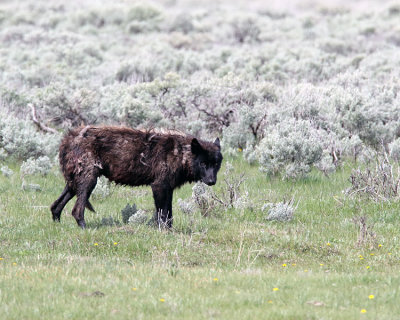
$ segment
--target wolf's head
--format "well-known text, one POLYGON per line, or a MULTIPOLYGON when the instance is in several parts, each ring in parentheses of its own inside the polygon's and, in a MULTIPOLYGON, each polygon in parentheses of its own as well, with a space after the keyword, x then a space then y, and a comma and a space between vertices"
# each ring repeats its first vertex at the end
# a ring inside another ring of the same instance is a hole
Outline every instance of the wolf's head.
POLYGON ((194 156, 193 161, 193 168, 195 179, 204 183, 210 186, 216 184, 217 178, 217 174, 221 166, 223 158, 221 152, 220 142, 218 137, 213 143, 207 142, 200 142, 194 137, 191 142, 191 151, 194 156))

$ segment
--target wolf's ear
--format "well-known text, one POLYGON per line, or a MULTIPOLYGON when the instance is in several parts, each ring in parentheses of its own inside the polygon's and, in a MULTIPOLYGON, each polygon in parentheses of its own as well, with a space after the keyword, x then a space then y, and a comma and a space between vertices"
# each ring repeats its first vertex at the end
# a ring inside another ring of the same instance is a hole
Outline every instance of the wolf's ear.
POLYGON ((218 136, 214 142, 215 145, 220 149, 221 149, 220 142, 220 138, 219 140, 218 136))
POLYGON ((193 138, 191 142, 191 149, 192 153, 197 155, 203 152, 204 151, 202 147, 196 138, 193 138))

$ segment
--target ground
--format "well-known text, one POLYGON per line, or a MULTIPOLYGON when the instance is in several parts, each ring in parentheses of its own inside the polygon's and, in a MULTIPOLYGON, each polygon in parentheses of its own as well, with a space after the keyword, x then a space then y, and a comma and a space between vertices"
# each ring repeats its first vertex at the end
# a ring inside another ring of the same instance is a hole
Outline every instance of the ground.
MULTIPOLYGON (((112 187, 111 194, 103 199, 95 198, 91 200, 98 213, 86 212, 88 228, 81 231, 70 214, 73 203, 68 204, 60 224, 52 221, 49 206, 63 188, 63 180, 56 167, 48 176, 31 177, 31 181, 41 185, 42 191, 22 191, 17 167, 11 177, 0 176, 0 243, 0 313, 4 319, 112 319, 207 319, 395 319, 400 312, 398 303, 400 282, 399 271, 398 204, 381 204, 350 199, 341 192, 349 185, 348 178, 351 168, 346 165, 329 178, 315 171, 309 178, 295 182, 284 181, 280 178, 267 178, 261 174, 256 166, 251 166, 240 158, 230 159, 237 175, 245 171, 248 177, 243 187, 248 193, 251 205, 244 209, 217 210, 205 218, 197 213, 190 216, 181 212, 176 202, 178 198, 185 199, 191 196, 191 185, 186 185, 175 193, 175 228, 171 231, 160 231, 149 225, 107 225, 103 219, 111 216, 114 221, 122 220, 120 213, 127 203, 134 203, 151 215, 153 201, 149 188, 112 187), (263 203, 285 199, 293 194, 298 205, 292 222, 267 221, 260 208, 263 203), (362 239, 357 217, 366 216, 369 231, 362 239)), ((220 179, 214 190, 218 193, 224 189, 223 175, 225 165, 221 170, 220 179)))

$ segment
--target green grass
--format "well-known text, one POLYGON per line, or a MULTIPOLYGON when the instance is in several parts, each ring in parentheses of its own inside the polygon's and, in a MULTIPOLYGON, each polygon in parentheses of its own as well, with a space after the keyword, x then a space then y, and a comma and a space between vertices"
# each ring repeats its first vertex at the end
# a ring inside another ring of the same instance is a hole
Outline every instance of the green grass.
MULTIPOLYGON (((308 179, 292 182, 263 176, 258 170, 237 158, 233 163, 236 174, 245 172, 247 179, 244 186, 251 200, 246 210, 219 211, 208 217, 197 214, 192 217, 185 216, 176 204, 178 198, 188 198, 191 194, 191 184, 176 191, 174 199, 174 231, 160 231, 148 225, 136 226, 129 225, 105 226, 101 223, 102 218, 111 216, 116 220, 121 220, 120 211, 129 203, 133 203, 150 214, 154 207, 150 188, 114 187, 110 196, 104 199, 91 199, 97 213, 86 212, 87 230, 80 230, 70 213, 74 200, 66 206, 60 225, 52 222, 49 207, 63 189, 63 179, 56 169, 46 177, 30 177, 30 182, 41 184, 42 192, 23 191, 17 167, 8 164, 16 172, 10 177, 0 176, 0 289, 0 319, 7 319, 239 319, 397 319, 400 313, 399 240, 398 214, 400 207, 399 203, 379 204, 346 199, 342 191, 349 186, 348 179, 351 168, 346 166, 328 178, 314 171, 308 179), (280 201, 293 197, 300 202, 292 222, 273 222, 265 220, 266 213, 260 210, 263 203, 280 201), (357 216, 366 216, 373 235, 367 237, 364 244, 358 246, 359 231, 352 219, 357 216)), ((215 191, 220 192, 223 187, 223 167, 215 191)))

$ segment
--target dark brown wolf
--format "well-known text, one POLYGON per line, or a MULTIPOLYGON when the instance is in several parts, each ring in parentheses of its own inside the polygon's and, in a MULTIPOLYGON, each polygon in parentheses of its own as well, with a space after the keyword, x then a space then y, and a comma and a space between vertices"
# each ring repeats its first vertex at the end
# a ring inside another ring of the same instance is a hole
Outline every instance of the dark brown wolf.
POLYGON ((88 200, 97 182, 97 178, 102 175, 119 184, 134 186, 151 185, 156 208, 155 219, 159 226, 171 227, 173 222, 172 211, 172 204, 173 190, 188 182, 201 181, 209 185, 214 185, 223 159, 218 137, 213 143, 201 140, 189 135, 185 135, 176 131, 136 130, 124 127, 98 126, 87 126, 70 130, 62 140, 59 150, 59 159, 62 171, 66 181, 66 185, 61 195, 51 206, 53 221, 60 221, 61 212, 67 203, 76 195, 77 201, 71 212, 80 227, 85 228, 84 212, 85 207, 94 212, 93 207, 88 200))

